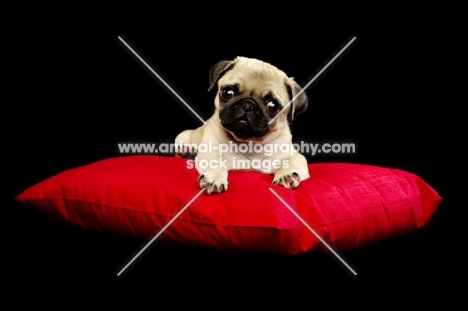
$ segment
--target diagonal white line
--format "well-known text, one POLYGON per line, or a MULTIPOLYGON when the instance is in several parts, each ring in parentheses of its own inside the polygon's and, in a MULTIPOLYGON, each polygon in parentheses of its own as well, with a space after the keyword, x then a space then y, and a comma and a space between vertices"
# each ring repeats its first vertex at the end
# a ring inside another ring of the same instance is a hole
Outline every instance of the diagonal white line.
POLYGON ((271 188, 268 189, 288 208, 305 226, 323 243, 340 261, 355 275, 357 275, 357 273, 339 256, 322 238, 304 221, 287 203, 271 188))
POLYGON ((268 124, 271 124, 275 119, 279 117, 280 114, 286 110, 289 105, 295 100, 296 100, 298 96, 304 92, 306 88, 310 86, 310 84, 327 68, 343 51, 357 38, 355 37, 334 57, 314 78, 306 85, 306 86, 302 88, 302 90, 297 93, 291 100, 275 117, 270 120, 268 124))
POLYGON ((171 87, 143 60, 120 36, 118 37, 129 50, 147 67, 167 88, 193 113, 194 114, 205 124, 206 122, 188 105, 171 87))
POLYGON ((173 217, 164 228, 162 228, 158 234, 154 237, 153 237, 151 241, 147 243, 145 247, 125 266, 117 275, 118 276, 127 268, 128 268, 133 261, 137 259, 146 248, 155 240, 176 220, 190 205, 206 188, 204 188, 199 191, 195 197, 182 208, 182 210, 173 217))

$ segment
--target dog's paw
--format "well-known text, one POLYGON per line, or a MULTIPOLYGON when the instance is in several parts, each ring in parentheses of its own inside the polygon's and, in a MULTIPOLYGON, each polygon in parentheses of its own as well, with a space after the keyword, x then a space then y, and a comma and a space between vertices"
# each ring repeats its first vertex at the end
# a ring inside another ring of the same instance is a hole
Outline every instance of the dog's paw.
POLYGON ((210 171, 206 172, 198 177, 200 188, 206 188, 207 192, 211 194, 221 193, 226 191, 228 187, 227 172, 221 171, 210 171))
POLYGON ((287 188, 294 189, 298 186, 300 182, 300 178, 299 174, 295 172, 291 172, 277 171, 277 172, 274 177, 274 179, 272 183, 274 185, 281 185, 287 188))

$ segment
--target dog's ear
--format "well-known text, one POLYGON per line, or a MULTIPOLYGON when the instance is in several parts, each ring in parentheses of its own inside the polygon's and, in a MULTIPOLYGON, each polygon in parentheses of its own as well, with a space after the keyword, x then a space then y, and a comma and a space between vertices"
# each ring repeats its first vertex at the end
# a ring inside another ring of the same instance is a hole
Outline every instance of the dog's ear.
POLYGON ((222 60, 213 65, 209 73, 209 86, 210 84, 208 91, 211 91, 215 86, 218 80, 230 69, 234 66, 235 61, 231 60, 222 60))
POLYGON ((308 106, 308 98, 306 94, 299 85, 295 82, 293 78, 289 78, 286 83, 287 88, 289 93, 290 101, 293 100, 290 104, 291 108, 287 116, 289 124, 293 124, 292 123, 295 117, 306 110, 308 106))

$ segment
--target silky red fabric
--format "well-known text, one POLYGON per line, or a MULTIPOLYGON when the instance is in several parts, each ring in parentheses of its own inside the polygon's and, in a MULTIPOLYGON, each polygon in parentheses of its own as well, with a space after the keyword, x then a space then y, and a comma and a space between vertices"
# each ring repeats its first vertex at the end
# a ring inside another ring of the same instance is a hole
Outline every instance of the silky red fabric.
MULTIPOLYGON (((348 250, 409 233, 426 225, 436 210, 441 199, 437 192, 416 175, 402 170, 366 165, 342 163, 309 164, 310 178, 301 182, 298 188, 294 190, 272 185, 272 176, 254 172, 237 171, 229 173, 229 186, 226 193, 211 195, 203 192, 188 207, 161 235, 160 239, 193 246, 202 246, 234 251, 266 252, 292 254, 323 250, 322 242, 312 233, 311 229, 336 250, 348 250), (305 225, 271 192, 270 187, 282 198, 310 228, 305 225)), ((38 209, 50 216, 83 228, 151 239, 200 192, 195 168, 189 168, 185 159, 170 157, 139 155, 111 158, 65 171, 27 189, 15 198, 19 202, 38 209)))

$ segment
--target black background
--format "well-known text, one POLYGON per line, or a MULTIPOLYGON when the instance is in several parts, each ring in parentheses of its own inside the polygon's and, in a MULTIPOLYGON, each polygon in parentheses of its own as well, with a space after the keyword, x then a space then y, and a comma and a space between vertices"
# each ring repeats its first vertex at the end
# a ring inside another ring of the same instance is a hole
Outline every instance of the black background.
POLYGON ((353 290, 357 284, 384 290, 391 289, 393 295, 410 294, 417 289, 431 289, 444 299, 457 280, 465 280, 462 253, 464 245, 461 212, 466 207, 455 201, 455 177, 462 173, 455 159, 460 151, 456 131, 458 113, 452 111, 454 100, 445 88, 453 77, 447 73, 454 61, 446 30, 448 25, 432 15, 435 10, 398 13, 377 9, 363 17, 347 12, 325 18, 318 12, 304 12, 300 9, 283 9, 273 13, 243 13, 236 5, 230 10, 204 15, 181 16, 166 10, 152 10, 149 18, 108 12, 75 14, 65 11, 59 16, 50 13, 47 18, 19 19, 9 49, 12 55, 8 60, 13 67, 8 92, 14 95, 4 121, 7 149, 3 152, 12 159, 6 166, 6 201, 3 205, 5 281, 12 288, 38 290, 47 282, 61 288, 101 285, 143 285, 163 298, 165 291, 205 297, 203 302, 210 306, 209 296, 215 292, 238 302, 247 297, 286 297, 286 291, 308 300, 321 291, 353 290), (296 119, 292 127, 294 139, 312 142, 352 142, 358 147, 355 154, 323 154, 308 158, 309 162, 351 162, 399 168, 419 175, 444 198, 428 226, 412 234, 341 255, 358 274, 354 276, 330 253, 301 255, 290 257, 267 254, 230 253, 192 248, 155 241, 121 277, 115 275, 148 241, 101 233, 90 232, 55 221, 31 208, 13 201, 14 197, 29 187, 64 170, 119 155, 118 142, 171 142, 183 129, 199 127, 202 123, 118 40, 119 35, 205 120, 213 113, 213 94, 208 93, 208 71, 215 62, 240 56, 255 57, 274 64, 304 86, 355 36, 355 41, 308 87, 309 109, 296 119), (269 296, 259 295, 261 289, 270 289, 269 296))

